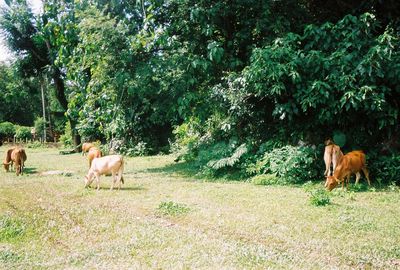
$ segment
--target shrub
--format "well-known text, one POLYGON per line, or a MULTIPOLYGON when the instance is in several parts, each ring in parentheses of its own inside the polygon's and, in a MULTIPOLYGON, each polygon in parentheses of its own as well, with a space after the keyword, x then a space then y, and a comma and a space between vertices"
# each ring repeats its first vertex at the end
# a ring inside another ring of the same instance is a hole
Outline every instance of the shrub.
POLYGON ((29 148, 33 148, 33 149, 46 147, 46 144, 44 144, 39 141, 36 141, 26 144, 26 147, 29 148))
POLYGON ((0 123, 0 139, 2 140, 6 139, 9 140, 13 138, 15 134, 16 130, 15 126, 12 123, 8 122, 4 122, 0 123))
POLYGON ((70 123, 68 120, 65 125, 65 129, 64 134, 60 136, 60 141, 63 145, 65 147, 71 147, 73 145, 72 141, 71 128, 70 123))
POLYGON ((126 149, 126 150, 123 152, 129 156, 144 156, 148 154, 147 144, 144 142, 138 142, 134 147, 126 149))
POLYGON ((38 138, 43 138, 44 128, 44 126, 46 122, 42 117, 39 117, 34 121, 34 125, 36 132, 38 138))
POLYGON ((31 129, 30 127, 22 126, 18 126, 16 127, 16 131, 15 133, 16 139, 21 140, 28 140, 32 138, 31 129))
POLYGON ((282 182, 293 183, 299 183, 316 179, 319 174, 319 163, 314 150, 310 147, 300 146, 292 146, 288 145, 280 148, 276 148, 271 151, 265 153, 263 158, 257 162, 255 167, 258 169, 257 173, 271 173, 282 179, 282 182))
POLYGON ((393 182, 399 185, 400 183, 400 154, 393 154, 389 156, 380 156, 368 158, 368 162, 369 168, 373 177, 371 181, 376 181, 380 184, 389 184, 393 182))
POLYGON ((323 188, 321 188, 319 184, 317 185, 309 181, 304 184, 303 185, 304 190, 309 194, 309 200, 312 205, 318 206, 322 206, 330 204, 330 199, 331 193, 330 193, 323 188))
POLYGON ((310 189, 309 192, 310 197, 309 198, 311 204, 317 206, 324 206, 330 204, 330 195, 325 189, 317 188, 315 189, 310 189))
POLYGON ((271 174, 261 174, 263 175, 258 175, 251 178, 251 182, 256 185, 272 185, 280 183, 279 182, 279 178, 275 176, 277 175, 271 174))
POLYGON ((194 165, 199 168, 199 169, 203 175, 211 177, 215 177, 219 176, 223 174, 232 173, 236 173, 240 171, 242 162, 245 161, 245 155, 248 151, 246 144, 237 145, 239 143, 235 140, 231 140, 230 142, 226 142, 222 141, 212 144, 205 144, 201 145, 198 148, 197 154, 194 159, 194 165))

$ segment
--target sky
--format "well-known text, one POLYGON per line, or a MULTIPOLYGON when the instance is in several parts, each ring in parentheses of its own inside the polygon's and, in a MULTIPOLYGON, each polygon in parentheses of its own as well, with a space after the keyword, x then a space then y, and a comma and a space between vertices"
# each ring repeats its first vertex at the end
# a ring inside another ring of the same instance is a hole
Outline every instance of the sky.
MULTIPOLYGON (((0 62, 7 60, 11 60, 13 57, 12 53, 7 49, 4 39, 0 36, 0 62)), ((40 0, 27 0, 27 1, 30 5, 31 6, 34 13, 37 14, 41 12, 42 12, 42 1, 40 0)), ((0 0, 0 6, 2 9, 5 5, 5 4, 4 0, 0 0)))

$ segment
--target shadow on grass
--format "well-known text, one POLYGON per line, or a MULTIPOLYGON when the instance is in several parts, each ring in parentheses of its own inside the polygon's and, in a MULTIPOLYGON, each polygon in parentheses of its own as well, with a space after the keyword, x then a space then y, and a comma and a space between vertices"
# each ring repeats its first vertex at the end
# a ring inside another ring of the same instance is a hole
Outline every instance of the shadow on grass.
POLYGON ((192 163, 184 162, 177 163, 169 164, 163 167, 145 169, 138 172, 147 173, 157 173, 167 175, 167 176, 176 175, 186 178, 191 178, 185 180, 192 181, 195 179, 202 181, 213 182, 218 182, 241 181, 246 181, 236 173, 224 173, 222 170, 220 174, 213 175, 209 175, 202 173, 200 169, 192 163))
POLYGON ((142 170, 142 172, 147 173, 152 173, 173 174, 177 174, 190 177, 190 176, 194 176, 199 173, 199 171, 196 167, 189 163, 183 162, 179 163, 177 163, 169 164, 163 167, 154 168, 150 168, 142 170))
POLYGON ((36 174, 38 173, 37 168, 31 167, 25 167, 23 170, 23 174, 27 174, 31 175, 32 174, 36 174))
MULTIPOLYGON (((147 189, 141 186, 125 187, 123 185, 119 191, 140 191, 147 190, 147 189)), ((111 186, 108 187, 104 186, 100 186, 99 190, 110 190, 110 188, 111 186)), ((96 187, 94 186, 93 185, 92 187, 87 189, 91 190, 96 191, 96 187)), ((113 191, 118 191, 118 187, 114 187, 113 191)))

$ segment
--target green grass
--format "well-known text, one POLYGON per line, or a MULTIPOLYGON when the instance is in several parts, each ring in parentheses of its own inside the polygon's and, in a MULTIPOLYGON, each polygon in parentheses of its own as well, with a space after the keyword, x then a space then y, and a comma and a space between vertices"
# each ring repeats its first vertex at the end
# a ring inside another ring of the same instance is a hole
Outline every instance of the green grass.
MULTIPOLYGON (((79 154, 59 155, 57 149, 31 149, 27 150, 27 173, 18 177, 13 173, 0 172, 0 269, 223 269, 379 269, 392 269, 400 266, 400 194, 397 189, 364 191, 357 188, 347 192, 336 189, 330 194, 330 204, 319 208, 310 203, 310 195, 302 186, 261 186, 240 182, 205 182, 186 170, 181 170, 184 166, 174 164, 172 156, 126 158, 124 179, 126 183, 120 191, 110 191, 111 177, 101 176, 101 190, 84 189, 84 176, 89 168, 86 159, 79 154), (71 171, 73 176, 58 175, 42 176, 38 173, 50 170, 71 171)), ((323 184, 314 184, 313 189, 321 188, 323 184)), ((4 153, 5 147, 0 147, 0 153, 4 153)))

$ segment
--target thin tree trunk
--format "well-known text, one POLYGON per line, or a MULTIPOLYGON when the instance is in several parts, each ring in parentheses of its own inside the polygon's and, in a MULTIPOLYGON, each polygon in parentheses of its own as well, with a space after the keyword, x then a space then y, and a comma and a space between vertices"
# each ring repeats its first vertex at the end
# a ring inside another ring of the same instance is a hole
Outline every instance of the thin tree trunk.
POLYGON ((43 123, 44 127, 43 134, 43 142, 46 142, 46 122, 45 103, 44 86, 44 79, 42 74, 40 81, 41 86, 41 90, 42 103, 43 117, 43 123))

